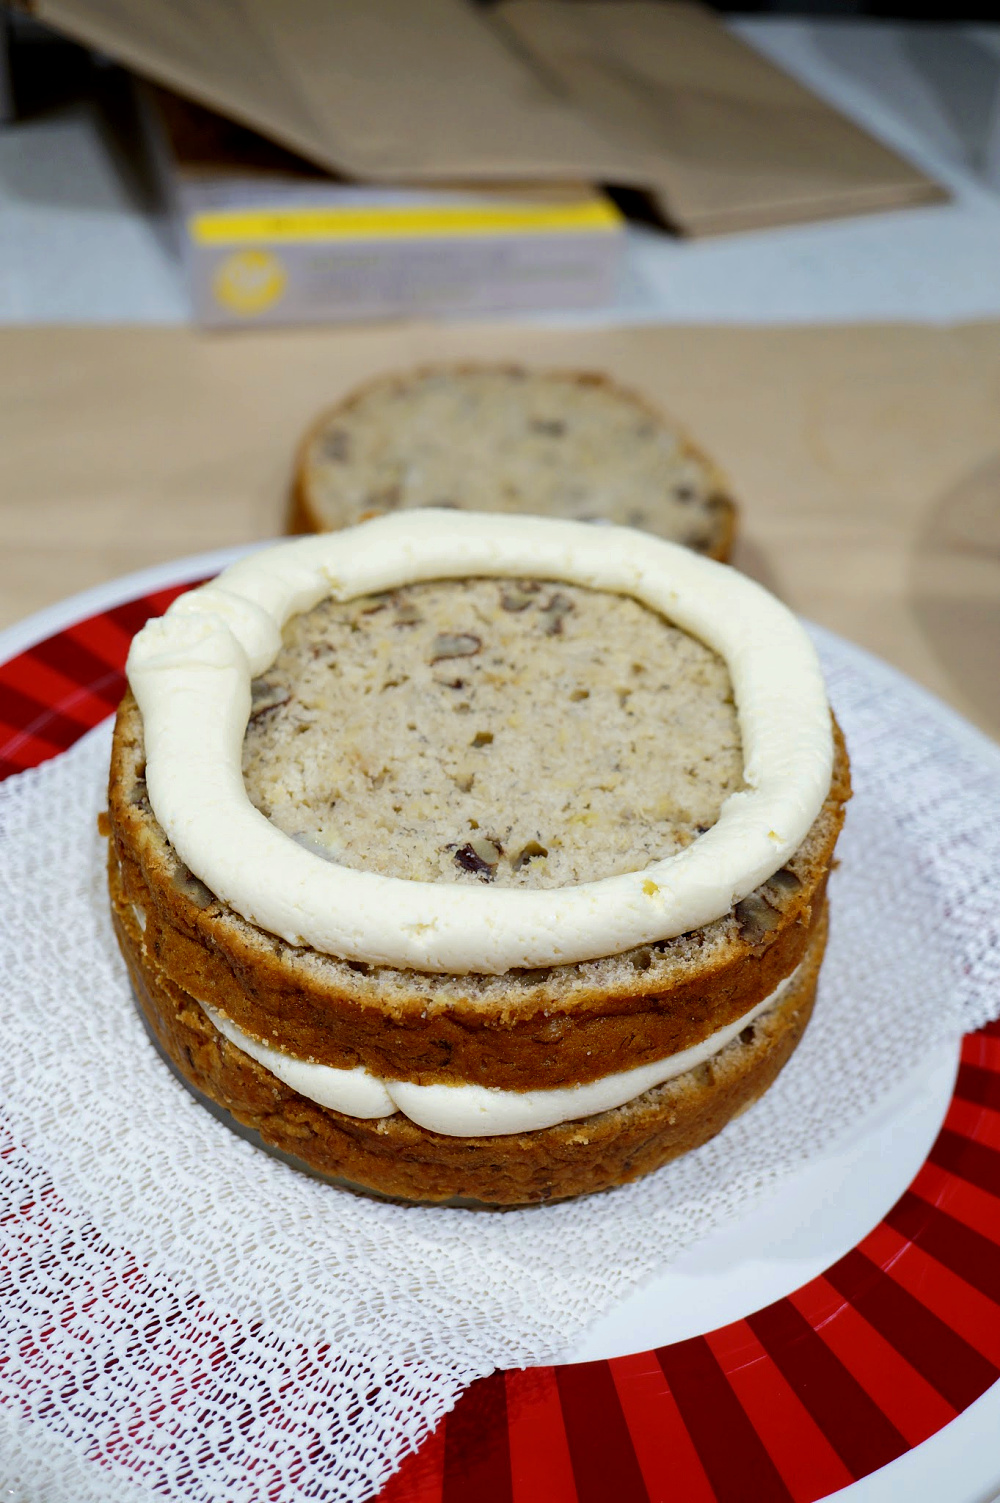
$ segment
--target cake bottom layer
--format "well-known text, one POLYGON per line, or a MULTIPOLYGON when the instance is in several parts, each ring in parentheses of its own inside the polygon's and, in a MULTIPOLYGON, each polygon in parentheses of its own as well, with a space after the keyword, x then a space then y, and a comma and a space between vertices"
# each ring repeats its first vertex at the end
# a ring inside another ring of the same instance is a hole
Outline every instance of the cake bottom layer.
POLYGON ((379 1195, 418 1203, 471 1202, 499 1207, 544 1203, 599 1191, 634 1180, 706 1142, 768 1089, 798 1044, 811 1015, 827 931, 826 905, 794 980, 778 1001, 710 1060, 619 1107, 585 1118, 528 1133, 478 1138, 447 1137, 420 1127, 400 1114, 380 1119, 356 1119, 316 1104, 291 1089, 219 1033, 196 1000, 157 969, 142 948, 140 936, 115 912, 115 928, 148 1029, 184 1080, 271 1146, 324 1178, 379 1195))

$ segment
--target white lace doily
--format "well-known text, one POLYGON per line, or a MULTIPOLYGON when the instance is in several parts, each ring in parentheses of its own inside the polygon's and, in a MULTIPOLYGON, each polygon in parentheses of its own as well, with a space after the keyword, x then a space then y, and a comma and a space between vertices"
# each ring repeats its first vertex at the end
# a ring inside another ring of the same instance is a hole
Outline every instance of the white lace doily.
POLYGON ((856 788, 832 885, 832 935, 816 1012, 803 1044, 768 1096, 709 1145, 637 1184, 581 1202, 496 1215, 388 1206, 338 1193, 261 1154, 201 1109, 168 1072, 143 1033, 109 925, 96 817, 101 806, 110 732, 102 727, 64 756, 0 786, 0 963, 4 980, 0 1176, 6 1209, 0 1227, 0 1315, 8 1360, 0 1366, 0 1440, 7 1496, 19 1503, 105 1503, 144 1498, 203 1503, 234 1497, 368 1499, 474 1378, 494 1369, 553 1359, 617 1300, 723 1219, 738 1214, 858 1119, 937 1042, 979 1026, 1000 1011, 1000 750, 927 695, 860 651, 817 631, 834 703, 849 741, 856 788))

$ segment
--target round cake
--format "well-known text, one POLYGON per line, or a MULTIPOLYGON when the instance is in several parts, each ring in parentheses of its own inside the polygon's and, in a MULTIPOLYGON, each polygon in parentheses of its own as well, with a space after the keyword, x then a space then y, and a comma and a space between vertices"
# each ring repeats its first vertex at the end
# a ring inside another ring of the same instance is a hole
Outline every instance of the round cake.
POLYGON ((115 731, 109 795, 111 895, 116 929, 148 1027, 184 1080, 270 1145, 331 1180, 402 1200, 505 1206, 556 1200, 621 1184, 704 1142, 768 1088, 801 1037, 812 1008, 827 926, 825 887, 849 789, 848 766, 807 638, 783 607, 732 570, 624 529, 425 511, 268 549, 181 600, 136 638, 115 731))
POLYGON ((354 524, 366 516, 419 506, 546 515, 637 527, 724 561, 730 555, 737 511, 721 473, 676 424, 641 397, 598 373, 532 370, 512 365, 431 366, 382 376, 355 391, 319 417, 303 440, 296 465, 290 531, 330 530, 354 524))

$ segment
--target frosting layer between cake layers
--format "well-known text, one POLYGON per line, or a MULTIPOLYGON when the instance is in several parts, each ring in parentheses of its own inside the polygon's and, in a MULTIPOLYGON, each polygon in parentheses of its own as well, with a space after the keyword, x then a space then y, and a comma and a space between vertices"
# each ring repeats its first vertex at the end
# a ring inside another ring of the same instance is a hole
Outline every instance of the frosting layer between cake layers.
POLYGON ((206 1003, 200 1005, 223 1036, 296 1092, 320 1105, 362 1119, 390 1117, 398 1111, 423 1128, 448 1136, 479 1137, 536 1131, 618 1107, 712 1058, 736 1038, 742 1030, 779 1001, 798 976, 799 966, 772 993, 739 1018, 690 1047, 664 1058, 581 1085, 519 1092, 467 1083, 422 1085, 396 1080, 383 1080, 362 1067, 341 1069, 298 1058, 260 1042, 206 1003))

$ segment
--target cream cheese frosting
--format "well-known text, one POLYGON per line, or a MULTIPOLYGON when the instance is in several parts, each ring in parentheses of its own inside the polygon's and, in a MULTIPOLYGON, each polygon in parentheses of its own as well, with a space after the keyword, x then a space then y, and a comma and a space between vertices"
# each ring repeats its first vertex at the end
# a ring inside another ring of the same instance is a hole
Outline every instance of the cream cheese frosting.
POLYGON ((350 1116, 374 1120, 400 1112, 418 1125, 445 1136, 468 1137, 497 1136, 536 1131, 618 1107, 699 1065, 720 1052, 748 1025, 779 1001, 798 975, 799 967, 768 996, 742 1016, 691 1047, 659 1060, 582 1085, 519 1092, 470 1084, 417 1084, 396 1080, 383 1080, 361 1067, 342 1069, 297 1058, 253 1038, 208 1004, 200 1005, 224 1038, 302 1096, 350 1116))
POLYGON ((806 634, 790 612, 749 578, 676 545, 624 528, 542 518, 487 515, 425 509, 374 519, 351 529, 289 541, 243 559, 212 582, 179 598, 164 617, 149 622, 133 641, 127 671, 144 723, 147 784, 152 810, 181 859, 221 900, 254 924, 290 942, 346 959, 424 971, 489 973, 595 959, 696 929, 720 917, 782 866, 804 839, 828 792, 833 756, 830 716, 818 660, 806 634), (731 674, 743 746, 745 788, 727 798, 716 824, 684 850, 643 870, 549 890, 482 889, 394 878, 338 865, 294 842, 252 806, 243 783, 240 752, 250 709, 250 684, 277 656, 284 622, 330 595, 340 601, 418 581, 471 576, 550 578, 632 596, 721 654, 731 674))

